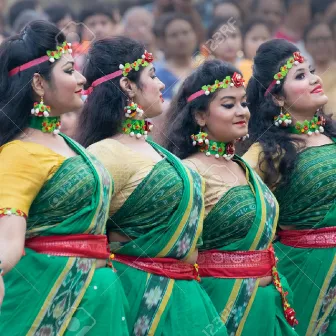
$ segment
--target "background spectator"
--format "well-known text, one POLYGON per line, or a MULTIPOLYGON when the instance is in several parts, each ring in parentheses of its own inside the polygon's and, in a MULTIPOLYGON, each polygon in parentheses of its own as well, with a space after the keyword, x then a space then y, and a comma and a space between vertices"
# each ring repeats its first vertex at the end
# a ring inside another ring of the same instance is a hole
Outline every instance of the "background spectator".
POLYGON ((41 7, 38 1, 36 0, 22 0, 14 3, 13 4, 9 9, 8 14, 8 23, 11 29, 12 29, 15 21, 20 15, 20 14, 26 10, 34 10, 41 13, 42 12, 41 7))
POLYGON ((155 28, 156 38, 160 41, 159 46, 164 51, 165 60, 157 68, 156 74, 165 85, 166 87, 163 95, 164 99, 171 99, 179 82, 189 75, 193 69, 193 56, 195 52, 197 44, 197 40, 196 33, 190 18, 181 14, 173 13, 169 13, 160 17, 155 28))
POLYGON ((80 42, 77 35, 77 26, 75 23, 76 19, 74 14, 72 10, 67 5, 57 4, 59 3, 48 6, 44 11, 48 16, 51 22, 52 22, 64 33, 67 38, 67 42, 80 42))
POLYGON ((257 50, 261 44, 271 39, 272 35, 271 29, 268 24, 264 20, 260 19, 255 19, 244 25, 242 29, 243 39, 243 49, 245 58, 252 61, 256 54, 257 50))
POLYGON ((243 21, 243 12, 236 1, 232 0, 216 0, 214 1, 213 10, 213 16, 216 17, 223 18, 228 18, 233 17, 240 25, 243 21))
POLYGON ((152 13, 148 10, 146 8, 137 6, 138 7, 132 7, 126 11, 123 17, 124 35, 131 38, 136 40, 142 43, 148 51, 152 52, 156 62, 163 59, 163 53, 156 47, 155 38, 153 30, 154 24, 154 17, 152 13))
POLYGON ((253 2, 252 9, 255 15, 265 20, 268 24, 270 28, 273 35, 278 31, 283 21, 284 17, 284 6, 282 0, 254 0, 253 2))

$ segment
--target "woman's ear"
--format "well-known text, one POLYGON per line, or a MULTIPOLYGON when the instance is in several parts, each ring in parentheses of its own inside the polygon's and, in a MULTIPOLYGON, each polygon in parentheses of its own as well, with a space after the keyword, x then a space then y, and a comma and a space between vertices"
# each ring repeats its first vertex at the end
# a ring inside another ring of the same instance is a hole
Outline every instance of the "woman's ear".
POLYGON ((195 117, 197 123, 200 127, 204 127, 206 124, 207 118, 206 113, 202 112, 196 112, 195 117))
POLYGON ((45 91, 45 87, 46 83, 45 81, 40 74, 36 73, 35 73, 33 77, 32 84, 31 84, 36 96, 40 97, 44 96, 45 91))
POLYGON ((127 77, 122 77, 119 83, 122 90, 130 99, 134 98, 134 97, 136 94, 136 88, 137 88, 135 83, 131 82, 127 77))
POLYGON ((285 103, 285 98, 281 96, 272 95, 272 99, 275 105, 280 107, 284 107, 285 103))

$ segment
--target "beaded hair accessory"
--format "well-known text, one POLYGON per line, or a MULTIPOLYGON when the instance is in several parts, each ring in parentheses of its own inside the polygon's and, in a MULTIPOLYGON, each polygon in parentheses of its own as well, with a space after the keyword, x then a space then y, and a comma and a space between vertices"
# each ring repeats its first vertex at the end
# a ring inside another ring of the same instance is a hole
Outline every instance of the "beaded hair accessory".
POLYGON ((11 77, 17 74, 34 66, 38 65, 47 61, 53 63, 60 58, 63 54, 67 53, 71 54, 72 53, 71 44, 64 41, 61 46, 57 46, 57 50, 56 51, 52 51, 48 50, 46 53, 47 55, 41 57, 24 64, 15 68, 10 71, 9 72, 9 77, 11 77))
POLYGON ((134 70, 135 71, 139 71, 141 67, 145 67, 152 63, 154 59, 152 53, 150 53, 145 50, 144 55, 143 53, 142 58, 137 60, 132 63, 127 63, 124 65, 120 64, 118 69, 121 69, 95 80, 87 90, 83 90, 82 93, 83 95, 87 95, 91 94, 94 88, 105 82, 113 79, 117 77, 122 76, 127 77, 130 71, 134 70))
POLYGON ((214 84, 212 85, 204 85, 201 90, 195 93, 188 97, 187 102, 190 102, 199 97, 203 95, 209 95, 209 94, 214 92, 218 89, 224 89, 230 87, 236 87, 236 88, 244 86, 244 84, 245 80, 243 78, 239 73, 235 72, 232 77, 228 76, 224 79, 222 81, 216 80, 214 84))
POLYGON ((133 70, 135 71, 139 71, 140 67, 140 66, 145 67, 149 65, 154 59, 152 53, 150 53, 145 50, 145 51, 141 58, 137 60, 132 63, 121 64, 119 65, 119 69, 122 70, 122 74, 126 77, 129 73, 129 72, 133 70))
POLYGON ((274 75, 274 79, 273 80, 270 84, 265 93, 264 96, 267 96, 270 91, 272 90, 275 85, 279 85, 280 84, 282 79, 284 79, 287 75, 289 71, 293 66, 293 65, 297 65, 304 62, 305 61, 304 57, 299 53, 301 52, 294 52, 292 57, 289 58, 286 63, 281 68, 280 66, 280 71, 274 75))

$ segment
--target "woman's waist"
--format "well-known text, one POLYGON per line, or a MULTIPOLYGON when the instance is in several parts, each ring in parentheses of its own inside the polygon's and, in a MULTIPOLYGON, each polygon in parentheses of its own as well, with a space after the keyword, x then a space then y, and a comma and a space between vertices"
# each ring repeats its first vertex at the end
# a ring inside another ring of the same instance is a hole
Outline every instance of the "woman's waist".
MULTIPOLYGON (((118 253, 118 249, 119 250, 129 243, 137 239, 136 238, 129 236, 127 236, 118 232, 110 232, 109 234, 109 238, 111 250, 112 253, 118 253)), ((184 258, 183 261, 184 262, 192 265, 196 263, 198 256, 198 250, 196 247, 194 251, 189 251, 187 258, 184 258)), ((147 256, 152 259, 156 257, 154 256, 147 256)), ((143 252, 140 248, 140 256, 141 254, 142 256, 143 252)), ((173 259, 179 261, 179 259, 173 257, 173 259)), ((127 253, 122 253, 122 255, 127 255, 127 253)))
POLYGON ((271 245, 267 250, 241 251, 233 251, 213 250, 203 251, 199 253, 198 259, 198 263, 200 270, 200 277, 206 277, 231 278, 260 278, 272 276, 272 269, 276 263, 276 258, 274 254, 274 250, 271 245))
POLYGON ((331 226, 333 227, 315 228, 299 230, 288 229, 284 230, 280 230, 277 234, 281 243, 290 246, 298 248, 332 248, 336 247, 336 226, 331 226))
POLYGON ((195 263, 189 263, 184 260, 179 260, 174 258, 168 257, 145 257, 125 255, 116 253, 112 253, 109 259, 113 262, 118 262, 129 266, 142 271, 153 274, 173 279, 180 280, 198 280, 199 282, 198 265, 195 263))
POLYGON ((31 238, 27 238, 25 241, 25 247, 30 249, 38 253, 46 254, 54 256, 73 257, 85 258, 100 259, 107 260, 110 254, 106 235, 82 234, 73 234, 71 235, 38 236, 31 238))

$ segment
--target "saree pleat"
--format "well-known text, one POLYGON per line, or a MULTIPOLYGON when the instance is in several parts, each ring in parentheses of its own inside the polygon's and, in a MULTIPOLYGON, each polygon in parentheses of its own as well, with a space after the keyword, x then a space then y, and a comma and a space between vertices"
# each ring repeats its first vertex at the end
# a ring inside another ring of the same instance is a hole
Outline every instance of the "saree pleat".
MULTIPOLYGON (((278 218, 279 209, 275 198, 266 186, 247 164, 240 157, 235 157, 236 162, 241 165, 246 172, 248 185, 233 187, 226 193, 222 197, 204 220, 203 239, 204 245, 201 250, 241 251, 265 250, 270 247, 274 236, 278 218)), ((253 335, 297 335, 285 318, 281 296, 273 284, 263 287, 259 287, 259 278, 233 279, 225 278, 203 277, 201 283, 213 302, 221 318, 225 322, 229 335, 242 335, 246 336, 253 335)), ((280 276, 282 285, 285 290, 289 291, 288 285, 284 277, 280 276)), ((289 302, 292 297, 289 293, 289 302)))
MULTIPOLYGON (((297 317, 300 322, 297 328, 299 335, 311 336, 324 335, 335 335, 336 313, 336 248, 295 248, 278 242, 274 245, 279 259, 279 269, 286 277, 294 293, 294 307, 297 313, 297 317)), ((274 192, 280 204, 281 214, 279 220, 279 225, 284 226, 289 225, 294 226, 296 230, 317 229, 336 226, 336 143, 322 146, 308 148, 299 154, 299 159, 291 180, 286 188, 279 188, 274 192)))
MULTIPOLYGON (((150 258, 167 257, 183 260, 189 257, 195 250, 196 246, 200 241, 204 213, 203 184, 202 180, 198 174, 184 167, 181 161, 169 152, 155 143, 149 142, 159 153, 165 156, 152 170, 134 191, 121 208, 110 219, 108 223, 108 229, 132 237, 132 241, 122 244, 113 242, 110 246, 113 252, 118 254, 150 258)), ((119 262, 113 262, 124 288, 127 297, 132 308, 129 320, 129 328, 132 335, 203 335, 209 326, 216 330, 216 335, 227 335, 226 330, 209 298, 198 282, 194 280, 176 280, 166 277, 148 273, 128 266, 119 262)))
MULTIPOLYGON (((4 276, 6 293, 0 316, 0 335, 45 335, 52 336, 85 334, 86 335, 128 335, 126 319, 128 304, 121 285, 114 271, 109 268, 95 269, 95 259, 72 257, 61 257, 38 253, 25 247, 25 254, 14 268, 4 276), (110 318, 108 324, 104 318, 110 318)), ((105 225, 108 215, 108 209, 112 187, 112 182, 108 173, 96 159, 87 155, 83 149, 70 139, 64 136, 65 139, 78 155, 65 160, 52 178, 45 183, 32 205, 27 220, 26 238, 56 235, 58 236, 85 233, 101 235, 105 233, 105 225)))

